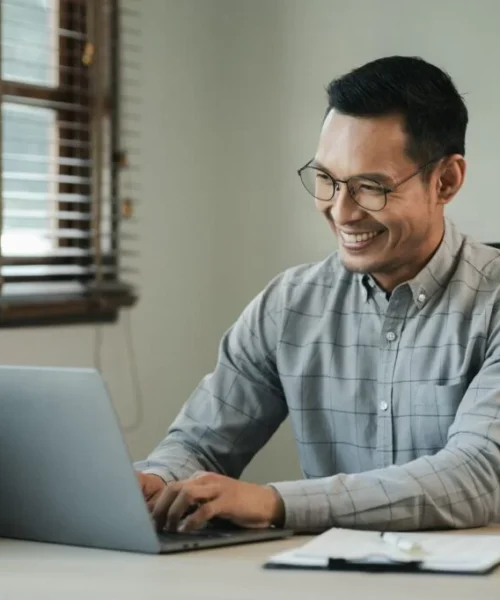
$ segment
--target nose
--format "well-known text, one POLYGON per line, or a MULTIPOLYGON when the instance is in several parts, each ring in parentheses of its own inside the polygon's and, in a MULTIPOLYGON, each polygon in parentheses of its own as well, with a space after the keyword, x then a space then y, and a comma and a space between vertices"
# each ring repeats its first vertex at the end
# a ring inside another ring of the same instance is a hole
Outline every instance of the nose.
POLYGON ((327 210, 334 221, 338 225, 343 225, 363 219, 366 215, 365 211, 353 200, 345 184, 340 184, 340 188, 337 192, 333 201, 331 201, 330 206, 327 210))

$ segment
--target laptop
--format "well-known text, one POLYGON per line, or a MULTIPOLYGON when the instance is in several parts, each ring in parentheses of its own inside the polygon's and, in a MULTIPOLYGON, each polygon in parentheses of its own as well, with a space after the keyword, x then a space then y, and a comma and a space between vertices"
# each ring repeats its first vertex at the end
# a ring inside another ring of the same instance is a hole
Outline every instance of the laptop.
POLYGON ((0 366, 0 537, 98 548, 156 554, 271 540, 290 536, 292 532, 273 528, 262 530, 230 529, 209 527, 194 533, 157 533, 144 499, 106 387, 99 373, 95 369, 0 366))

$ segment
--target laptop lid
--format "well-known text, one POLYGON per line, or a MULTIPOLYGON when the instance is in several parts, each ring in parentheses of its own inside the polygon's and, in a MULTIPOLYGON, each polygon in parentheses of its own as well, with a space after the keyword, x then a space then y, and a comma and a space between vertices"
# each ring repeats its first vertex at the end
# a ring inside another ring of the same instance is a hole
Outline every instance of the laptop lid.
POLYGON ((0 536, 21 539, 101 548, 156 553, 160 551, 160 545, 144 500, 115 414, 102 378, 94 369, 0 366, 0 536))

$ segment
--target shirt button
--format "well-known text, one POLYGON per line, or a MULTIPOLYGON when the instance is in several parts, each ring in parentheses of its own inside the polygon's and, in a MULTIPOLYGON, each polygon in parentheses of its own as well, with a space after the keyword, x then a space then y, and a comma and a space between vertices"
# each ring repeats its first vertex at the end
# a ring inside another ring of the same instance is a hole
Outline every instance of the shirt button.
POLYGON ((420 293, 417 298, 418 302, 422 304, 425 303, 427 298, 425 294, 424 293, 420 293))
POLYGON ((380 404, 380 410, 385 411, 388 409, 388 403, 386 401, 382 401, 380 404))
POLYGON ((389 342, 393 342, 396 338, 396 334, 393 332, 391 331, 386 334, 386 338, 389 342))

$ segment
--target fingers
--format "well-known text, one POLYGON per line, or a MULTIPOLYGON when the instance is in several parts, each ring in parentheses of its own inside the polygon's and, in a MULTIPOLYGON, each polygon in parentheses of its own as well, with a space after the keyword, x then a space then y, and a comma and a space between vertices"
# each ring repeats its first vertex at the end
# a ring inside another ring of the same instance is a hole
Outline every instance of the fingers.
POLYGON ((169 507, 166 523, 166 528, 170 531, 177 531, 180 522, 186 515, 190 508, 194 508, 193 514, 197 512, 208 502, 217 497, 219 487, 212 484, 184 487, 169 507))
POLYGON ((147 476, 141 472, 136 472, 136 476, 138 481, 138 483, 146 500, 148 500, 149 495, 150 495, 147 476))
POLYGON ((164 480, 160 477, 152 474, 147 474, 140 472, 136 472, 137 479, 140 486, 145 499, 148 504, 154 502, 155 498, 159 496, 163 490, 166 484, 164 480))
POLYGON ((282 522, 284 518, 284 506, 281 497, 272 487, 237 481, 229 477, 214 473, 199 472, 194 474, 190 479, 182 481, 171 481, 166 486, 158 488, 157 494, 145 497, 158 531, 167 528, 172 531, 190 531, 201 526, 207 521, 215 517, 220 517, 230 521, 241 527, 259 528, 282 522))
POLYGON ((202 504, 191 514, 184 519, 177 528, 177 531, 182 532, 189 532, 200 528, 217 515, 220 511, 220 503, 217 497, 217 499, 202 504))
MULTIPOLYGON (((166 488, 159 498, 153 509, 152 514, 157 526, 158 530, 166 528, 170 531, 177 531, 180 522, 186 515, 190 508, 195 508, 195 513, 199 511, 201 507, 218 496, 219 488, 217 484, 207 482, 199 478, 188 480, 189 481, 171 484, 166 488)), ((202 520, 204 514, 203 510, 196 518, 195 522, 202 524, 202 520)))
POLYGON ((172 483, 166 487, 155 502, 153 503, 153 507, 151 513, 158 531, 160 531, 165 528, 166 519, 171 505, 177 496, 181 489, 178 483, 172 483))

